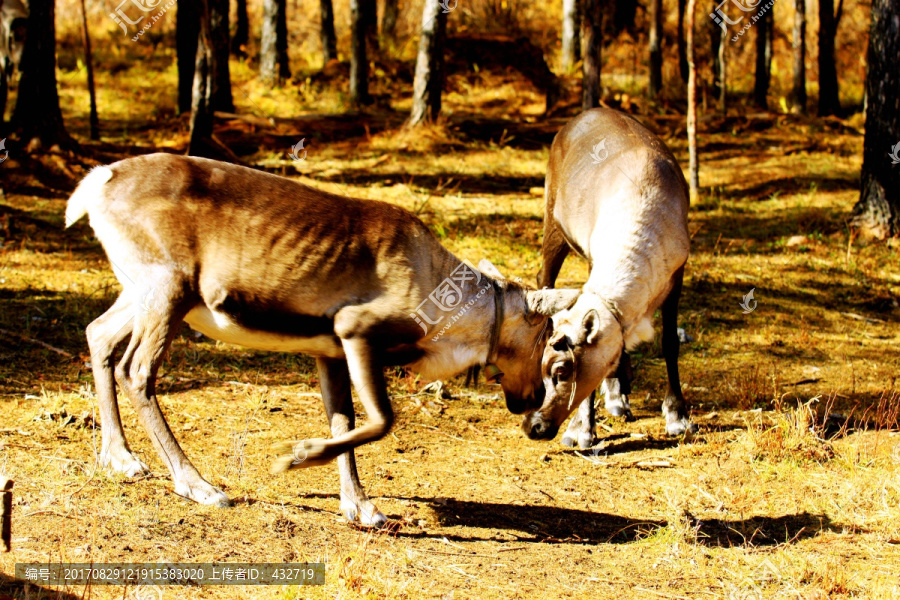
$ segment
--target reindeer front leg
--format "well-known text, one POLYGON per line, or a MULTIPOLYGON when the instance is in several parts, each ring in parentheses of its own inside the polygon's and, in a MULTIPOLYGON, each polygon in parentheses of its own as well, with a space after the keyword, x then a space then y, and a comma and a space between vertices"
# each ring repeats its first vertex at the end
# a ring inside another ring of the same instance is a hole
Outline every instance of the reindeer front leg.
MULTIPOLYGON (((355 416, 351 394, 351 382, 346 360, 319 358, 317 362, 318 371, 323 400, 334 439, 355 428, 355 416)), ((337 460, 340 474, 340 509, 347 520, 366 526, 381 527, 387 522, 387 517, 370 501, 359 480, 355 459, 354 450, 340 455, 337 460)))
POLYGON ((350 377, 365 410, 368 422, 364 425, 345 432, 329 440, 323 439, 312 439, 295 442, 288 442, 278 445, 276 449, 281 455, 273 463, 271 471, 275 473, 294 468, 305 468, 323 465, 359 446, 381 439, 390 430, 394 417, 386 389, 382 367, 375 357, 371 346, 366 339, 358 337, 341 340, 350 377))

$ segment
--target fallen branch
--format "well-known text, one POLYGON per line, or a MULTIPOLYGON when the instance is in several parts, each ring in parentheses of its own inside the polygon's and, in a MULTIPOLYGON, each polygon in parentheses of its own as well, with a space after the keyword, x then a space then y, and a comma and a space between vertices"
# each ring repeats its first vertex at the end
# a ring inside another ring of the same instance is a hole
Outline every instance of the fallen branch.
POLYGON ((61 355, 69 358, 73 358, 73 355, 63 350, 36 339, 20 334, 15 333, 4 329, 0 329, 0 333, 12 337, 16 337, 28 342, 36 344, 61 355))

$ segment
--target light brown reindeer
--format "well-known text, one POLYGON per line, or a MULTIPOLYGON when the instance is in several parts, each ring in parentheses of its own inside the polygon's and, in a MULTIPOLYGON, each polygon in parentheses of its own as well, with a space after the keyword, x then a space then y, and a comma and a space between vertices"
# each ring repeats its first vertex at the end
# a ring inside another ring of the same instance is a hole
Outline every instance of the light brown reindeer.
MULTIPOLYGON (((690 421, 678 374, 679 339, 677 333, 677 312, 690 239, 687 227, 688 191, 681 168, 664 143, 634 119, 618 111, 600 108, 586 111, 563 127, 552 143, 546 179, 543 260, 539 286, 552 286, 570 248, 588 260, 591 272, 575 305, 552 316, 552 330, 542 354, 542 375, 547 392, 542 408, 526 417, 522 427, 532 439, 552 439, 576 406, 584 402, 566 435, 570 444, 577 440, 583 448, 594 438, 593 391, 606 379, 614 376, 621 361, 627 360, 624 350, 653 338, 652 315, 660 307, 662 316, 662 345, 670 388, 662 406, 668 435, 692 434, 698 430, 690 421)), ((619 389, 614 381, 606 383, 609 395, 619 389)), ((609 407, 629 414, 628 405, 609 407)), ((624 377, 629 368, 622 368, 618 374, 624 377)))
POLYGON ((128 448, 119 415, 113 375, 133 404, 141 422, 171 474, 177 494, 204 504, 228 505, 228 496, 205 480, 184 453, 169 428, 156 400, 155 379, 164 355, 182 322, 215 339, 261 350, 308 353, 316 357, 323 398, 333 438, 286 443, 272 470, 321 465, 339 459, 342 511, 349 520, 379 526, 387 520, 368 499, 358 479, 352 449, 385 436, 394 418, 383 375, 383 366, 405 365, 431 379, 449 376, 475 364, 493 363, 505 374, 501 382, 509 409, 519 413, 541 406, 544 392, 538 365, 547 316, 573 303, 578 290, 532 290, 504 280, 486 260, 477 271, 456 259, 418 218, 402 208, 382 202, 347 198, 317 190, 288 179, 217 161, 156 153, 93 169, 70 197, 66 214, 67 226, 87 214, 124 290, 112 307, 86 328, 102 421, 101 463, 132 477, 148 469, 128 448), (351 382, 365 409, 368 421, 357 428, 351 399, 351 382), (127 338, 130 342, 117 366, 114 361, 114 349, 127 338))

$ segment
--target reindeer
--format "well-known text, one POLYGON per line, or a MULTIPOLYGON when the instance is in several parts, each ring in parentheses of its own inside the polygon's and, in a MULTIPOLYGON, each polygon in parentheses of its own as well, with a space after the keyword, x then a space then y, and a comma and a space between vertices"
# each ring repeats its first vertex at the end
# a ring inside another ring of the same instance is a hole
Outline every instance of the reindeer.
POLYGON ((24 48, 29 11, 27 5, 21 0, 0 0, 0 122, 2 122, 8 95, 8 90, 14 74, 20 65, 24 48))
POLYGON ((218 161, 157 153, 92 169, 69 199, 65 218, 68 227, 87 214, 124 290, 111 308, 86 328, 102 422, 101 464, 131 477, 149 470, 128 448, 118 410, 114 381, 124 390, 174 482, 176 494, 206 505, 227 506, 229 498, 203 478, 177 443, 158 405, 154 381, 163 358, 182 321, 211 338, 260 350, 305 353, 315 356, 332 438, 280 443, 272 472, 323 465, 338 458, 341 487, 341 510, 348 520, 379 527, 387 518, 370 502, 358 479, 353 448, 382 438, 390 429, 394 418, 383 375, 383 366, 405 365, 428 378, 444 378, 475 364, 495 364, 509 409, 520 414, 541 405, 544 393, 536 350, 542 344, 549 315, 572 304, 579 290, 532 290, 505 280, 487 260, 475 269, 455 258, 420 220, 405 209, 386 203, 338 196, 280 177, 218 161), (357 428, 351 398, 351 383, 363 405, 368 422, 357 428), (122 359, 114 364, 115 347, 130 337, 122 359))
POLYGON ((565 126, 553 139, 546 179, 543 260, 538 287, 552 287, 571 248, 589 262, 591 272, 575 305, 554 315, 540 365, 546 393, 542 407, 526 416, 522 427, 531 439, 552 439, 575 406, 581 405, 564 438, 568 444, 589 447, 594 441, 594 391, 602 381, 607 392, 607 409, 630 417, 630 407, 621 394, 630 382, 630 364, 625 350, 653 338, 652 316, 659 307, 662 314, 662 345, 670 388, 662 406, 668 435, 694 434, 698 429, 689 420, 687 404, 682 394, 678 370, 679 339, 677 333, 677 311, 690 240, 687 227, 688 191, 680 166, 662 141, 631 117, 611 109, 599 108, 584 112, 565 126))

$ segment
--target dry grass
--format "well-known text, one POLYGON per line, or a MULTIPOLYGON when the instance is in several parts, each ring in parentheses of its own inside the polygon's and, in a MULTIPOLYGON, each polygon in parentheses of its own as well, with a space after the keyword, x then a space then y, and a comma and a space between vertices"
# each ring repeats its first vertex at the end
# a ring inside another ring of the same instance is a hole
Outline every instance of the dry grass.
MULTIPOLYGON (((312 361, 306 357, 249 352, 184 333, 175 341, 160 376, 160 400, 173 430, 202 473, 237 501, 228 511, 181 502, 127 401, 122 402, 123 419, 132 446, 154 473, 134 482, 97 468, 96 406, 83 331, 114 299, 118 286, 86 224, 61 231, 67 180, 54 157, 32 163, 14 155, 4 164, 0 208, 0 328, 67 352, 72 359, 19 337, 0 336, 0 472, 16 481, 13 554, 0 555, 0 592, 19 598, 55 597, 52 592, 9 581, 15 561, 325 561, 329 570, 324 588, 164 588, 165 598, 326 598, 705 597, 900 598, 900 456, 897 333, 900 262, 895 248, 849 240, 844 222, 856 198, 862 139, 853 120, 843 124, 780 118, 765 125, 734 116, 704 123, 701 139, 703 198, 689 217, 693 243, 679 319, 695 341, 682 348, 682 378, 703 432, 690 445, 665 438, 658 407, 665 391, 665 370, 657 342, 636 352, 635 423, 605 422, 612 429, 594 455, 525 440, 495 387, 462 390, 461 378, 447 383, 452 399, 412 396, 426 384, 398 369, 388 374, 399 420, 391 436, 358 451, 361 477, 380 508, 400 526, 388 534, 349 528, 338 514, 336 467, 302 470, 274 478, 267 473, 273 442, 328 435, 312 361), (849 417, 853 428, 834 438, 824 428, 824 406, 849 417), (738 302, 755 287, 758 309, 744 315, 738 302)), ((241 113, 276 112, 275 129, 223 122, 218 133, 247 161, 330 190, 394 202, 417 212, 461 258, 489 258, 506 273, 532 282, 539 267, 543 177, 549 140, 569 115, 539 120, 541 95, 506 72, 451 77, 446 121, 417 136, 401 131, 406 95, 353 118, 330 114, 341 102, 338 86, 318 96, 294 88, 256 89, 250 70, 233 65, 248 95, 235 94, 241 113), (286 153, 302 136, 310 139, 308 159, 295 167, 286 153)), ((170 63, 151 59, 100 79, 103 141, 84 148, 102 161, 163 146, 181 150, 185 143, 184 122, 174 117, 170 63)), ((84 134, 86 112, 78 76, 62 82, 63 109, 74 133, 84 134)), ((687 163, 681 120, 642 116, 687 163)), ((62 589, 62 598, 123 598, 122 588, 62 589)), ((575 287, 587 277, 584 262, 570 258, 560 284, 575 287)), ((388 94, 393 83, 387 78, 375 84, 388 94)))

